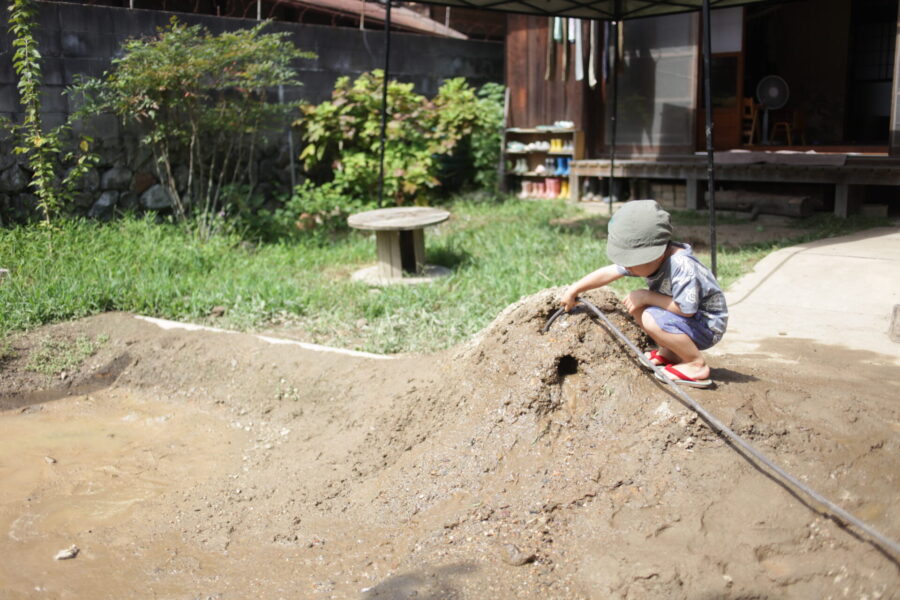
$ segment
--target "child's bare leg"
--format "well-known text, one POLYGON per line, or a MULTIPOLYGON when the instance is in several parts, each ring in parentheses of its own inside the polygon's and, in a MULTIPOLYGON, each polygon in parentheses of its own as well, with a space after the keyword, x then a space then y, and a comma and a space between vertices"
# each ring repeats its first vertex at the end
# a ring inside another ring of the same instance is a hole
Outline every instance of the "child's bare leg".
MULTIPOLYGON (((644 354, 648 361, 657 366, 668 364, 675 364, 681 362, 681 359, 672 351, 657 342, 658 348, 656 351, 657 356, 653 357, 651 352, 645 352, 644 354), (660 361, 660 358, 665 359, 660 361)), ((645 307, 642 307, 632 312, 634 319, 641 327, 645 329, 642 322, 645 307)))
POLYGON ((645 331, 660 347, 660 354, 666 358, 673 361, 675 368, 686 375, 695 379, 705 379, 709 377, 710 370, 702 354, 695 344, 688 335, 681 333, 676 334, 664 331, 658 326, 650 313, 642 311, 639 315, 635 315, 639 323, 645 331))

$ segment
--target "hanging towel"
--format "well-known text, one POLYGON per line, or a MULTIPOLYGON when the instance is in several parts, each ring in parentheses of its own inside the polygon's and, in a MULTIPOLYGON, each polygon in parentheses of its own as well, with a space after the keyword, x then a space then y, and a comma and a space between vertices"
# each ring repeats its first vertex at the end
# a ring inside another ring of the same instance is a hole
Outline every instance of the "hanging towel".
POLYGON ((554 46, 555 46, 554 37, 555 24, 556 18, 549 16, 547 24, 547 35, 548 33, 547 43, 546 62, 544 78, 546 80, 552 79, 553 75, 555 59, 554 46))
POLYGON ((566 82, 568 75, 568 53, 569 55, 567 39, 568 35, 567 31, 568 27, 568 19, 560 18, 560 20, 562 27, 562 42, 561 49, 562 55, 561 80, 566 82))
POLYGON ((563 19, 559 17, 553 17, 553 40, 558 42, 563 40, 563 19))
POLYGON ((588 80, 590 88, 595 88, 598 82, 597 80, 596 67, 596 58, 599 29, 599 21, 591 19, 590 23, 589 46, 588 80))
POLYGON ((576 36, 575 32, 579 19, 571 17, 568 20, 568 41, 573 44, 576 40, 576 36))
POLYGON ((583 60, 582 25, 580 19, 574 19, 575 23, 575 77, 576 81, 582 81, 584 78, 584 64, 583 60))
POLYGON ((609 73, 609 63, 610 55, 609 57, 610 37, 610 25, 608 21, 604 22, 603 41, 601 60, 602 77, 604 82, 608 81, 609 73))
MULTIPOLYGON (((624 22, 620 21, 617 28, 618 34, 616 49, 616 60, 618 65, 624 65, 624 22)), ((620 72, 622 67, 619 66, 620 72)))

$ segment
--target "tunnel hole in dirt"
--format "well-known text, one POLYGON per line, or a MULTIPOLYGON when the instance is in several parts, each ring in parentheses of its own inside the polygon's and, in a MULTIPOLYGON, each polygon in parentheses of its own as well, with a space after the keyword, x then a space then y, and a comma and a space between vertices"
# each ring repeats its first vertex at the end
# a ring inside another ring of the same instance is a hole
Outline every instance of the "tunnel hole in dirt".
POLYGON ((565 377, 578 373, 579 365, 578 359, 570 355, 565 355, 558 358, 556 368, 559 381, 563 381, 565 377))

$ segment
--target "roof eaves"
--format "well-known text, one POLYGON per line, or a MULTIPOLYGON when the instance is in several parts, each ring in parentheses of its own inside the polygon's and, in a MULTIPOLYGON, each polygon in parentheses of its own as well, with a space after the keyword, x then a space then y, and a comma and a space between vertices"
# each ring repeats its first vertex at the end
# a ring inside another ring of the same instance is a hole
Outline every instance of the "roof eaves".
MULTIPOLYGON (((351 0, 283 0, 285 4, 300 5, 322 9, 337 13, 357 16, 361 16, 367 20, 384 23, 386 16, 386 10, 384 5, 375 1, 351 0)), ((404 7, 393 6, 391 14, 391 22, 395 26, 417 32, 458 39, 468 39, 467 35, 404 7)))

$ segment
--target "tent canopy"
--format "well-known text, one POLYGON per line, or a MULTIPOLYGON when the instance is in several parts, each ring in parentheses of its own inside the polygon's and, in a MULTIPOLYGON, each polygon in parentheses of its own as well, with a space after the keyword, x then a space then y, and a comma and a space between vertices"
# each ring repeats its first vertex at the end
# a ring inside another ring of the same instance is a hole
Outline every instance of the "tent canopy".
MULTIPOLYGON (((624 20, 636 18, 659 16, 701 10, 705 0, 415 0, 420 3, 432 4, 536 15, 585 18, 603 20, 624 20)), ((769 0, 709 0, 709 8, 714 9, 767 1, 769 0)))

